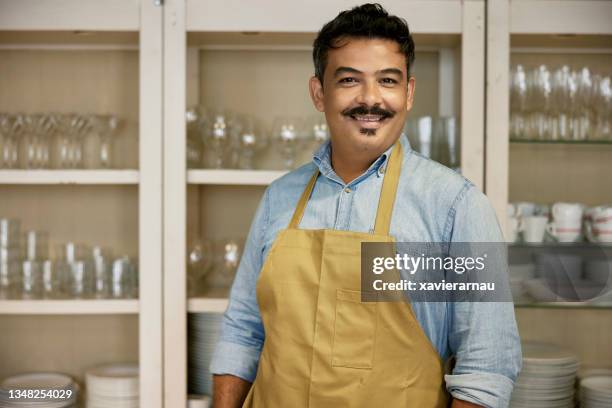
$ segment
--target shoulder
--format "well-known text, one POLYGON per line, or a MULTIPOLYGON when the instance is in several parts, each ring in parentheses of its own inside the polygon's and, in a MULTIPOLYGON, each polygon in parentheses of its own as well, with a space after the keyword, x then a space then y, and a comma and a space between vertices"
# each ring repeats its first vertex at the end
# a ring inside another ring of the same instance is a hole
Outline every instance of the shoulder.
POLYGON ((460 173, 422 155, 414 150, 408 149, 404 155, 401 178, 403 182, 402 184, 408 191, 421 197, 430 204, 434 205, 436 204, 453 205, 469 196, 480 193, 484 196, 475 186, 474 184, 460 173))

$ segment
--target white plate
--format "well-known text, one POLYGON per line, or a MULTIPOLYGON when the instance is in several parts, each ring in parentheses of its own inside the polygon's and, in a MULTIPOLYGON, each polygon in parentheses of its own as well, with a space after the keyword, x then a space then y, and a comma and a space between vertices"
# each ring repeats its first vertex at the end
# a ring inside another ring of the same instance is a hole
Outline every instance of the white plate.
POLYGON ((12 389, 67 389, 71 387, 74 382, 72 378, 66 375, 57 373, 28 373, 10 377, 4 380, 0 386, 0 388, 5 390, 12 389))

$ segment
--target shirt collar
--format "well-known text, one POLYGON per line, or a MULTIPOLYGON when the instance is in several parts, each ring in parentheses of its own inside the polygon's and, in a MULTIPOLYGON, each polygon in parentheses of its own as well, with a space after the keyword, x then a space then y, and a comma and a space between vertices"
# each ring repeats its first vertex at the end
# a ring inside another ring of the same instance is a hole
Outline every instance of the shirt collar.
MULTIPOLYGON (((331 141, 327 139, 315 152, 313 156, 313 162, 318 167, 321 174, 343 185, 345 184, 334 171, 331 164, 331 141)), ((380 177, 384 171, 389 157, 395 145, 393 144, 375 160, 365 173, 351 182, 351 184, 355 184, 376 171, 380 177)), ((405 151, 410 148, 408 138, 402 133, 400 136, 400 142, 405 151)))

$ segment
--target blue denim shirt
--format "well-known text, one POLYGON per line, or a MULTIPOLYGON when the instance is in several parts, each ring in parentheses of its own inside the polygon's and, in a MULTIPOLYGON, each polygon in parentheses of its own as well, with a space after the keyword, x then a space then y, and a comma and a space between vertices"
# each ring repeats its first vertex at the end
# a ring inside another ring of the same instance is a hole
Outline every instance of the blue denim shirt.
MULTIPOLYGON (((267 188, 254 218, 231 292, 228 306, 223 319, 220 339, 213 356, 211 371, 215 374, 229 374, 254 382, 265 335, 256 298, 256 284, 262 265, 279 231, 287 227, 299 198, 316 167, 321 171, 299 227, 306 229, 333 229, 363 232, 373 231, 376 212, 386 163, 393 146, 374 162, 364 174, 347 184, 332 169, 329 141, 315 153, 313 161, 275 181, 267 188)), ((507 407, 513 385, 521 366, 521 347, 512 303, 493 302, 481 303, 455 303, 413 302, 412 307, 423 330, 443 360, 454 355, 456 362, 452 374, 445 376, 446 386, 453 397, 489 407, 507 407)), ((485 195, 461 175, 411 150, 407 138, 402 135, 401 140, 404 151, 401 173, 389 233, 399 242, 504 242, 494 211, 485 195)))

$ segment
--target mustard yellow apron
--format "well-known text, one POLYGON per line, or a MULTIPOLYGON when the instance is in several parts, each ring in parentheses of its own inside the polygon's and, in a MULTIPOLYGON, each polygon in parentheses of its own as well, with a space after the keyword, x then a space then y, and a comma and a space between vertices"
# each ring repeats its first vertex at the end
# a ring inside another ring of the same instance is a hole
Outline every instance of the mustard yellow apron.
POLYGON ((448 399, 443 380, 444 368, 442 361, 417 321, 409 302, 361 302, 361 242, 393 242, 389 229, 401 166, 402 148, 398 141, 391 154, 383 184, 373 234, 333 230, 307 230, 297 228, 318 176, 317 170, 302 194, 288 228, 279 233, 266 259, 257 284, 257 298, 265 331, 265 339, 256 377, 243 407, 276 408, 407 407, 446 407, 448 399))

